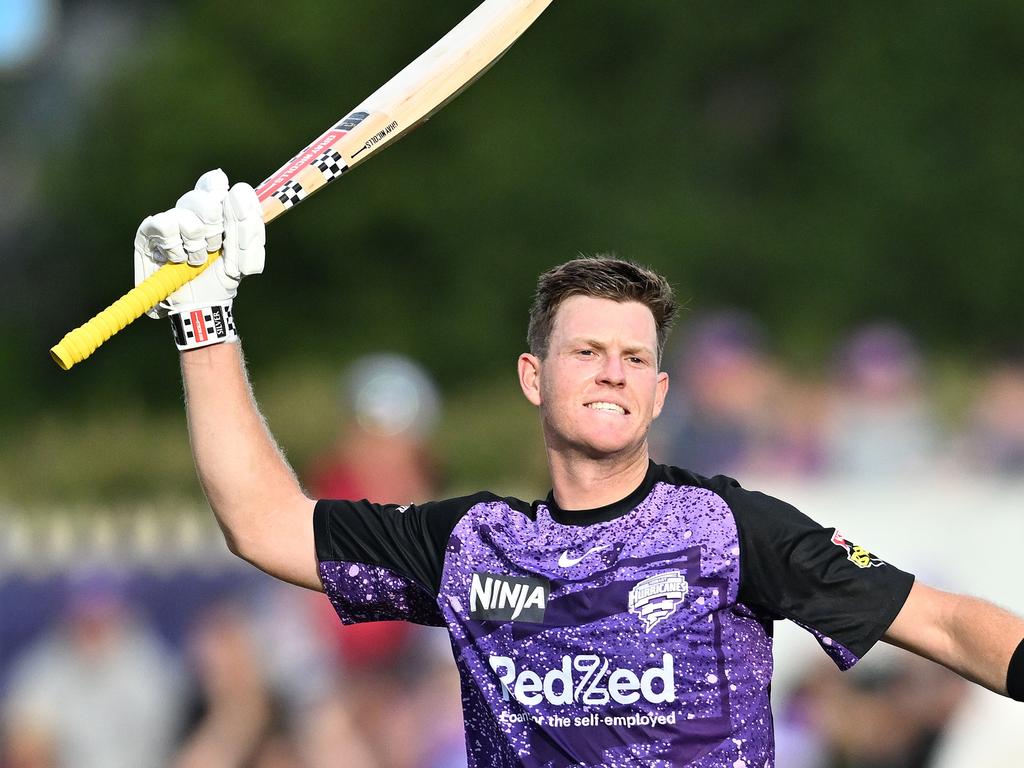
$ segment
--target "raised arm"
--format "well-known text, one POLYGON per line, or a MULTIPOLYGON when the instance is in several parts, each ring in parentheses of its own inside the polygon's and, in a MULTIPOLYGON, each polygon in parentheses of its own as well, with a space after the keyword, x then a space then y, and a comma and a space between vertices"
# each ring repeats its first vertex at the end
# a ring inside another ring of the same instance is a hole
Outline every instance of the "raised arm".
POLYGON ((321 589, 314 547, 312 520, 314 503, 304 493, 261 416, 250 390, 239 343, 225 343, 183 352, 181 362, 187 407, 189 434, 200 481, 231 551, 269 574, 289 582, 313 589, 321 589))
POLYGON ((199 478, 231 551, 275 577, 313 589, 320 589, 312 529, 313 501, 306 497, 260 414, 250 389, 233 322, 232 303, 242 276, 262 272, 264 260, 264 233, 261 206, 252 188, 242 183, 229 188, 226 176, 218 170, 203 175, 193 190, 180 197, 175 208, 147 218, 140 227, 135 242, 136 283, 168 261, 201 265, 218 248, 223 254, 208 269, 154 309, 150 316, 169 318, 181 356, 190 437, 199 478))
POLYGON ((1019 700, 1024 698, 1024 650, 1016 652, 1024 640, 1024 620, 986 601, 972 597, 944 592, 916 582, 902 609, 883 638, 888 642, 937 662, 966 678, 1004 696, 1009 695, 1019 700))

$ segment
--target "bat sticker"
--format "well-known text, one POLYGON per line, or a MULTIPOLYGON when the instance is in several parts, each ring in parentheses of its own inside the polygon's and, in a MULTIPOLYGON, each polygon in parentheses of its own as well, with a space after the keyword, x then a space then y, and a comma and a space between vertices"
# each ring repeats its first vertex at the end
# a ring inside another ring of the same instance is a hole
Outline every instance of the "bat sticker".
POLYGON ((344 162, 340 153, 333 149, 326 152, 314 161, 313 166, 320 170, 326 181, 330 181, 344 174, 348 169, 348 165, 344 162))
POLYGON ((398 128, 398 122, 394 120, 368 139, 361 148, 352 154, 353 159, 365 150, 370 149, 398 128))
POLYGON ((286 209, 298 203, 306 196, 307 192, 298 182, 293 180, 286 183, 278 191, 273 194, 274 197, 281 201, 286 209))
POLYGON ((363 121, 368 115, 368 113, 364 111, 356 111, 347 116, 335 126, 335 130, 347 132, 363 121))

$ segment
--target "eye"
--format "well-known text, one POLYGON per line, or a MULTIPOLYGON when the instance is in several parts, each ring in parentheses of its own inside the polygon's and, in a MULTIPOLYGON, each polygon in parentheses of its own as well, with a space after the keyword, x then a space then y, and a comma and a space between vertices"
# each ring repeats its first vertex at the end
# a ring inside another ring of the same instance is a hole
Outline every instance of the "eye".
POLYGON ((641 357, 635 356, 631 356, 627 358, 628 362, 635 365, 646 365, 647 363, 646 359, 641 357))

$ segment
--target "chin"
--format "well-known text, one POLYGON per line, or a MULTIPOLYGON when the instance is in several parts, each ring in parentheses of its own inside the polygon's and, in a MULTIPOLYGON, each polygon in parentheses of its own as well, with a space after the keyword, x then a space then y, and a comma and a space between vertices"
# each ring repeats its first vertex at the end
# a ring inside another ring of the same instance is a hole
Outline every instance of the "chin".
POLYGON ((584 454, 593 459, 605 458, 617 455, 630 453, 638 447, 638 443, 635 439, 616 436, 603 435, 601 436, 587 436, 580 440, 578 444, 584 454))

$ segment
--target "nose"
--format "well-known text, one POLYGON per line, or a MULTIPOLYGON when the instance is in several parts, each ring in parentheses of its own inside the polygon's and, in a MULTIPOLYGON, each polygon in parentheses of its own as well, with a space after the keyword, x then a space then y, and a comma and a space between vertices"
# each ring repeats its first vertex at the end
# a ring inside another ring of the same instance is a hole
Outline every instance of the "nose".
POLYGON ((598 378, 599 383, 620 387, 625 384, 625 368, 621 359, 614 355, 606 356, 598 378))

